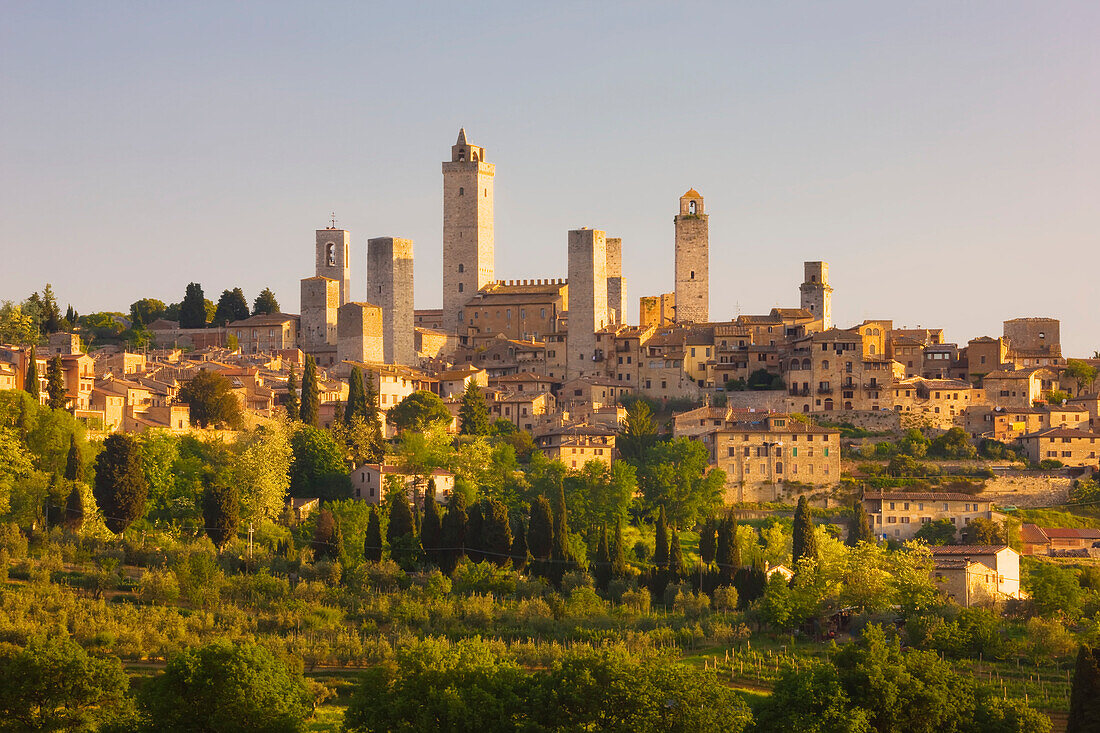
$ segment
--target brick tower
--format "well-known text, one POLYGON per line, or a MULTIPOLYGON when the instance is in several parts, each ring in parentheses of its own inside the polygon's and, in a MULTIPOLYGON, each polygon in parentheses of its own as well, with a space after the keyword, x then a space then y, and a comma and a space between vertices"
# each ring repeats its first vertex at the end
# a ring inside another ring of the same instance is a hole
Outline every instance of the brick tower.
POLYGON ((680 212, 675 218, 675 321, 704 323, 709 321, 709 248, 708 217, 704 210, 704 199, 696 190, 690 189, 680 199, 680 212))
POLYGON ((339 306, 350 300, 351 295, 350 284, 350 233, 346 230, 332 227, 316 231, 316 264, 315 275, 337 281, 339 285, 339 306))
POLYGON ((804 281, 800 287, 802 308, 809 311, 817 318, 822 319, 822 328, 827 329, 832 326, 831 315, 831 295, 833 290, 829 283, 829 266, 827 262, 818 261, 804 262, 804 281))
POLYGON ((451 161, 442 163, 443 180, 443 330, 451 335, 457 332, 462 321, 461 312, 467 301, 483 287, 494 280, 494 251, 493 186, 495 166, 485 162, 484 148, 469 144, 462 128, 452 149, 451 161))

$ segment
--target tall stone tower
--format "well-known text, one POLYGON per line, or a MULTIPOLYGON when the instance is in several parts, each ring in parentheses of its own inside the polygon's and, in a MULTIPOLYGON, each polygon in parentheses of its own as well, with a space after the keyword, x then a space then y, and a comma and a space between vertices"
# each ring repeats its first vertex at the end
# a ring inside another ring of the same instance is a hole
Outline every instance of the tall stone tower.
POLYGON ((367 301, 381 308, 384 361, 389 363, 416 365, 413 295, 413 243, 411 239, 386 237, 369 239, 367 255, 368 264, 367 287, 367 301))
POLYGON ((690 189, 680 199, 680 212, 675 218, 675 284, 676 322, 709 322, 709 240, 708 217, 704 210, 704 199, 696 190, 690 189))
POLYGON ((606 258, 608 315, 611 323, 618 325, 625 324, 627 302, 626 281, 622 274, 622 238, 606 238, 606 258))
POLYGON ((831 315, 831 295, 833 290, 829 283, 829 266, 827 262, 813 261, 804 263, 804 282, 800 285, 801 297, 801 308, 808 310, 816 317, 822 319, 822 329, 828 329, 832 326, 831 315))
POLYGON ((462 128, 451 152, 451 160, 442 164, 443 180, 443 327, 445 332, 452 334, 457 332, 462 321, 461 312, 467 301, 483 287, 494 280, 494 251, 493 184, 496 166, 485 162, 484 148, 469 144, 462 128))
POLYGON ((301 280, 299 344, 304 352, 315 355, 337 345, 337 311, 341 304, 339 301, 340 293, 338 280, 317 276, 301 280))
POLYGON ((336 280, 339 284, 339 306, 350 300, 351 294, 350 284, 351 280, 350 271, 350 232, 332 227, 316 231, 316 263, 315 276, 336 280))
POLYGON ((568 235, 568 270, 569 296, 566 379, 600 373, 603 365, 596 348, 596 332, 608 325, 607 300, 607 260, 605 231, 584 228, 577 230, 571 230, 568 235))

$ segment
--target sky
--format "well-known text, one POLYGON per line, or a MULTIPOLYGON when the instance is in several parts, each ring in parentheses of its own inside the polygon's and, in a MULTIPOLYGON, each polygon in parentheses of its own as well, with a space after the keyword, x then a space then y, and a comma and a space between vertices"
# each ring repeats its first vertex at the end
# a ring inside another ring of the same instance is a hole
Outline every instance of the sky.
POLYGON ((0 0, 0 300, 21 300, 47 283, 80 313, 127 308, 142 296, 178 302, 190 280, 201 283, 209 299, 240 285, 250 300, 264 287, 272 287, 285 311, 298 312, 299 279, 313 275, 314 230, 328 225, 330 211, 352 235, 353 298, 364 298, 366 240, 381 235, 414 239, 417 308, 440 307, 442 163, 462 126, 496 166, 496 275, 502 279, 566 277, 567 230, 588 226, 622 238, 631 322, 637 319, 637 297, 673 290, 673 218, 688 187, 703 193, 709 218, 712 320, 797 305, 803 260, 827 260, 831 267, 834 319, 841 327, 880 317, 902 326, 942 327, 949 342, 1000 334, 1002 320, 1025 316, 1059 317, 1064 353, 1089 357, 1100 345, 1100 4, 1093 2, 668 2, 443 3, 313 2, 65 3, 0 0))

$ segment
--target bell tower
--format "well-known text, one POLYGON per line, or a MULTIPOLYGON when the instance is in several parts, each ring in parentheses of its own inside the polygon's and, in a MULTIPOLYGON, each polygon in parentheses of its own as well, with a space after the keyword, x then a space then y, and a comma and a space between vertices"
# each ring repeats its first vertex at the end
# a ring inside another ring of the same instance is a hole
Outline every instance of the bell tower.
POLYGON ((709 240, 708 217, 704 209, 704 198, 692 187, 679 200, 680 210, 675 219, 675 321, 705 323, 709 321, 709 240))
POLYGON ((485 149, 468 143, 465 131, 461 129, 451 151, 451 160, 443 163, 443 328, 448 334, 460 333, 464 305, 483 287, 494 280, 494 215, 493 210, 495 165, 485 162, 485 149))
POLYGON ((338 281, 339 299, 339 306, 349 302, 351 298, 350 251, 350 233, 346 230, 336 229, 334 216, 331 227, 316 231, 316 260, 315 276, 338 281))

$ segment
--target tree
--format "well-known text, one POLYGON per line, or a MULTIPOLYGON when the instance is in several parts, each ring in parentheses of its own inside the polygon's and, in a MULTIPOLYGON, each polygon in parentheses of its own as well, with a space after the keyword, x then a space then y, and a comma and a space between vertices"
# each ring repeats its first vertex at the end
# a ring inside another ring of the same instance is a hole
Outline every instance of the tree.
POLYGON ((659 443, 650 452, 650 459, 638 467, 638 483, 645 500, 650 507, 663 506, 667 513, 669 523, 675 526, 692 526, 698 518, 713 512, 721 504, 726 478, 725 472, 720 469, 709 469, 709 451, 702 442, 682 437, 659 443))
POLYGON ((219 299, 216 308, 213 321, 214 326, 224 326, 230 323, 247 319, 250 313, 247 301, 242 291, 239 287, 232 290, 224 290, 219 299))
POLYGON ((557 500, 554 506, 553 540, 552 544, 551 561, 553 563, 552 574, 555 584, 559 585, 564 574, 573 564, 574 559, 568 545, 569 535, 567 509, 564 493, 564 488, 560 484, 557 500))
POLYGON ((51 284, 47 283, 42 293, 40 300, 41 307, 40 318, 40 324, 42 331, 48 334, 56 333, 61 330, 62 320, 60 309, 53 291, 51 284))
POLYGON ((70 435, 70 444, 66 460, 66 464, 64 476, 66 480, 73 481, 82 481, 84 477, 84 470, 83 459, 79 447, 75 432, 70 435))
POLYGON ((69 401, 65 383, 63 367, 60 356, 55 356, 49 363, 47 370, 47 405, 52 409, 65 409, 69 401))
POLYGON ((1067 733, 1096 733, 1100 719, 1100 650, 1082 644, 1078 653, 1070 697, 1067 733))
POLYGON ((139 324, 146 325, 163 316, 166 310, 166 306, 162 301, 152 298, 143 298, 130 304, 130 319, 133 324, 139 324))
POLYGON ((23 307, 11 301, 3 301, 0 305, 0 343, 11 344, 23 346, 36 344, 39 339, 40 334, 37 322, 27 313, 23 307))
POLYGON ((423 432, 436 423, 449 424, 452 418, 450 413, 446 406, 438 396, 431 392, 420 390, 414 392, 407 396, 397 405, 388 411, 389 422, 399 431, 423 432))
POLYGON ((389 513, 389 520, 386 534, 386 538, 392 549, 399 539, 414 532, 414 519, 408 499, 403 487, 397 490, 388 487, 387 498, 390 504, 389 513))
POLYGON ((516 529, 513 535, 512 545, 509 552, 513 566, 517 571, 521 571, 526 567, 529 553, 525 528, 521 518, 515 523, 516 529))
POLYGON ((485 435, 489 433, 489 413, 484 397, 479 386, 472 379, 467 382, 461 401, 461 406, 459 412, 460 434, 465 435, 485 435))
POLYGON ((1046 615, 1062 614, 1071 619, 1075 619, 1080 613, 1083 600, 1083 590, 1073 569, 1043 563, 1032 568, 1025 583, 1039 613, 1046 615))
POLYGON ((240 524, 240 501, 237 483, 215 474, 208 475, 202 503, 205 528, 207 534, 216 547, 220 550, 235 536, 240 524))
POLYGON ((113 532, 119 534, 135 521, 143 516, 148 495, 148 484, 143 470, 141 446, 135 439, 127 435, 118 433, 108 436, 104 442, 104 448, 97 458, 94 491, 94 497, 104 516, 105 525, 113 532))
POLYGON ((667 521, 663 504, 659 509, 659 513, 655 526, 655 546, 653 558, 653 562, 656 567, 660 569, 667 567, 669 556, 669 545, 667 521))
POLYGON ((301 425, 291 434, 290 443, 292 455, 289 470, 291 495, 299 497, 319 497, 329 499, 346 498, 351 490, 342 451, 330 432, 308 425, 301 425))
POLYGON ((622 578, 626 577, 627 571, 627 566, 622 534, 622 524, 620 520, 616 525, 612 543, 609 548, 609 557, 611 565, 611 575, 615 578, 622 578))
POLYGON ((218 731, 222 733, 243 733, 247 731, 297 732, 303 730, 305 721, 312 713, 313 698, 300 669, 292 669, 264 647, 218 641, 199 647, 189 648, 170 659, 163 674, 144 683, 139 690, 139 704, 158 730, 168 733, 191 733, 195 731, 218 731))
POLYGON ((708 517, 703 522, 699 534, 699 542, 698 546, 699 550, 700 558, 704 565, 709 565, 714 562, 716 553, 717 529, 717 525, 713 517, 708 517))
POLYGON ((380 523, 377 507, 371 507, 367 530, 365 535, 364 544, 364 557, 367 562, 380 562, 382 558, 383 547, 380 523))
POLYGON ((327 508, 322 510, 318 513, 311 545, 316 558, 339 559, 343 551, 343 536, 338 522, 332 512, 327 508))
POLYGON ((346 407, 344 415, 344 420, 349 423, 356 417, 367 418, 367 405, 362 370, 357 366, 353 366, 349 376, 349 388, 346 407))
POLYGON ((64 522, 65 526, 69 531, 74 532, 78 531, 82 525, 84 518, 84 506, 83 497, 80 489, 80 485, 76 483, 73 487, 66 501, 65 507, 64 522))
POLYGON ((287 381, 287 389, 288 395, 285 405, 287 413, 287 417, 293 422, 300 418, 300 405, 298 393, 298 385, 294 365, 291 363, 287 381))
POLYGON ((852 708, 847 694, 841 685, 835 666, 830 663, 812 662, 808 667, 785 669, 772 693, 765 699, 758 712, 756 728, 762 731, 787 731, 791 733, 867 733, 871 730, 867 711, 852 708))
POLYGON ((962 539, 964 544, 971 545, 996 545, 1007 544, 1007 533, 1003 524, 990 518, 978 517, 970 521, 962 530, 962 539))
POLYGON ((265 287, 256 298, 253 305, 252 315, 272 314, 281 312, 280 306, 274 294, 270 288, 265 287))
POLYGON ((971 442, 966 432, 960 427, 954 427, 933 439, 930 444, 927 451, 928 455, 946 459, 974 459, 977 455, 977 450, 971 442))
POLYGON ((482 520, 480 550, 484 553, 487 560, 502 566, 508 562, 512 543, 512 534, 506 505, 498 500, 486 499, 481 501, 481 514, 482 520))
POLYGON ((601 529, 596 551, 592 564, 591 570, 597 586, 602 590, 606 590, 611 578, 611 569, 610 552, 606 527, 601 528, 601 529))
POLYGON ((440 561, 439 552, 442 546, 442 525, 438 504, 435 496, 436 490, 434 479, 429 482, 429 487, 424 500, 424 513, 420 531, 422 546, 427 557, 430 561, 438 565, 440 561))
POLYGON ((536 560, 545 560, 549 558, 553 548, 553 520, 551 507, 547 499, 543 496, 539 496, 532 503, 530 513, 528 536, 528 546, 532 556, 536 560))
POLYGON ((445 548, 440 554, 440 569, 447 575, 451 574, 464 554, 468 516, 466 509, 466 498, 464 493, 456 490, 452 492, 446 513, 441 521, 443 544, 445 548))
POLYGON ((24 390, 33 397, 36 403, 40 401, 40 386, 37 367, 37 360, 31 348, 28 358, 28 364, 27 371, 24 382, 24 390))
POLYGON ((870 520, 862 500, 856 498, 853 508, 853 514, 846 540, 846 544, 851 547, 855 547, 861 542, 874 542, 875 538, 870 524, 870 520))
POLYGON ((380 458, 383 448, 384 438, 382 432, 382 425, 379 410, 379 395, 374 380, 374 375, 372 374, 365 378, 363 403, 365 407, 363 417, 367 425, 368 437, 372 445, 376 445, 380 458))
POLYGON ((187 285, 185 295, 179 306, 179 322, 181 328, 190 329, 205 328, 207 323, 206 301, 201 285, 192 282, 187 285))
POLYGON ((66 636, 54 636, 50 638, 31 638, 23 649, 6 643, 0 647, 0 683, 4 687, 0 699, 0 731, 85 731, 98 729, 100 725, 122 718, 131 706, 127 696, 129 681, 117 657, 99 659, 88 655, 80 645, 66 636))
POLYGON ((315 360, 311 355, 306 355, 302 383, 301 404, 299 413, 301 421, 308 426, 318 427, 320 403, 315 360))
POLYGON ((957 530, 955 525, 950 519, 942 519, 929 522, 923 525, 915 534, 915 538, 925 541, 930 545, 943 545, 954 544, 957 530))
POLYGON ((231 449, 231 472, 233 480, 240 490, 243 518, 262 522, 276 519, 283 510, 290 487, 289 473, 292 456, 288 426, 282 420, 275 420, 239 436, 231 449))
POLYGON ((628 461, 637 467, 641 466, 647 459, 652 448, 656 445, 658 438, 657 428, 652 416, 651 408, 646 401, 639 399, 632 403, 627 410, 626 418, 622 422, 616 441, 616 447, 619 451, 622 460, 628 461))
POLYGON ((803 494, 799 499, 794 516, 792 562, 797 567, 802 558, 808 558, 812 560, 818 560, 818 550, 814 524, 808 501, 803 494))
POLYGON ((685 577, 685 569, 683 555, 678 532, 673 531, 671 537, 669 549, 668 574, 670 582, 676 582, 685 577))
POLYGON ((736 518, 731 510, 726 516, 720 519, 718 523, 715 549, 716 561, 719 567, 721 582, 727 585, 732 584, 735 577, 742 563, 741 551, 737 533, 736 518))
POLYGON ((203 369, 193 376, 179 391, 179 400, 189 405, 191 421, 199 427, 238 429, 243 425, 244 417, 240 401, 233 391, 232 383, 224 375, 203 369))
POLYGON ((770 373, 767 369, 762 368, 756 370, 749 375, 747 382, 747 386, 749 390, 772 390, 783 389, 784 383, 781 376, 770 373))

